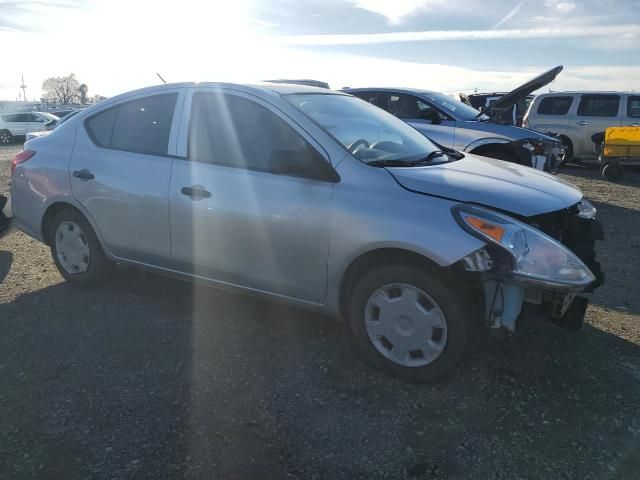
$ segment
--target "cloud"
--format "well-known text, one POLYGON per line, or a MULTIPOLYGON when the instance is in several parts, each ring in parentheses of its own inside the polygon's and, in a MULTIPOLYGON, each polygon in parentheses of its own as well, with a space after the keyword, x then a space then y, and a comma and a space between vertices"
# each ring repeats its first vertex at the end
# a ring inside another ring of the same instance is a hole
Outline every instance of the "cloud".
POLYGON ((499 21, 491 28, 496 29, 497 29, 509 20, 518 13, 523 6, 527 3, 527 1, 523 1, 519 3, 513 8, 499 21))
POLYGON ((554 27, 519 29, 487 30, 452 30, 363 34, 335 34, 313 35, 300 35, 273 37, 273 42, 283 45, 292 46, 363 45, 404 42, 422 42, 468 40, 501 40, 506 39, 569 38, 593 37, 606 38, 637 34, 640 28, 640 24, 628 24, 626 25, 605 25, 566 27, 554 27))
POLYGON ((355 0, 351 0, 354 6, 386 17, 391 24, 397 24, 401 23, 403 18, 415 12, 444 4, 445 0, 355 0))
POLYGON ((572 1, 554 0, 546 0, 544 5, 560 13, 566 14, 572 11, 576 8, 576 4, 572 1))

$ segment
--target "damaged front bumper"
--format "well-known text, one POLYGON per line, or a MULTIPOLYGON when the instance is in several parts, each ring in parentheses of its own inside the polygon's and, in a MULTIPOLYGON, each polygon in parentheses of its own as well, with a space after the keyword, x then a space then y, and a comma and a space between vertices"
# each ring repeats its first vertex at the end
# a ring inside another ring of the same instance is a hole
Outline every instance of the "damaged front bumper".
POLYGON ((559 167, 564 156, 564 151, 559 140, 556 141, 544 140, 533 138, 526 138, 528 139, 519 140, 513 143, 522 147, 529 152, 531 157, 530 161, 531 167, 540 170, 555 174, 559 167))
POLYGON ((484 315, 489 326, 496 329, 504 329, 511 332, 515 331, 518 319, 523 315, 541 316, 565 328, 577 331, 582 325, 589 300, 586 295, 604 283, 604 274, 596 258, 595 241, 605 240, 602 225, 593 218, 581 218, 577 206, 564 211, 551 213, 528 219, 527 223, 554 237, 581 259, 594 275, 595 279, 589 286, 576 288, 568 285, 539 282, 531 282, 513 275, 499 268, 499 253, 488 246, 471 254, 462 261, 463 268, 468 272, 474 272, 482 288, 485 308, 484 315))

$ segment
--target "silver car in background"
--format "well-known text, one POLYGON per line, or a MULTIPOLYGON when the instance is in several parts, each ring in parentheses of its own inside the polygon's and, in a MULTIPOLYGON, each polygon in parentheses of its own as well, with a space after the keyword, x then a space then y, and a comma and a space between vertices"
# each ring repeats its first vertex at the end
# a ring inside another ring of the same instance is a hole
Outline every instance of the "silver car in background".
POLYGON ((563 157, 563 152, 559 139, 550 135, 504 123, 502 119, 505 113, 520 101, 525 99, 534 91, 553 81, 562 70, 562 65, 548 71, 495 100, 492 104, 481 112, 470 106, 448 95, 428 90, 388 88, 347 88, 342 90, 381 108, 405 121, 435 142, 447 148, 503 160, 555 173, 563 157))
POLYGON ((525 301, 559 324, 574 328, 581 324, 587 300, 576 295, 597 285, 601 276, 592 246, 599 233, 595 212, 577 188, 546 173, 484 157, 442 151, 413 128, 389 114, 350 95, 311 87, 272 84, 252 85, 189 83, 151 87, 114 97, 75 115, 48 135, 30 140, 12 162, 11 200, 14 226, 50 246, 54 263, 68 282, 88 288, 107 278, 117 263, 139 266, 191 280, 285 302, 348 319, 356 342, 367 359, 379 368, 411 381, 429 381, 443 376, 457 364, 480 324, 513 331, 525 301))

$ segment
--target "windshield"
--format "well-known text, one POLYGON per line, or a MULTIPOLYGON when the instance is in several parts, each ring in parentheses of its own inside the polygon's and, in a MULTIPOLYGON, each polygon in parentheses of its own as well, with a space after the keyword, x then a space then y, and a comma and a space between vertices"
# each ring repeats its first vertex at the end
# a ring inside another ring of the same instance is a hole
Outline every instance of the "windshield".
POLYGON ((443 94, 432 92, 424 92, 420 95, 430 100, 435 104, 446 112, 451 113, 457 118, 463 120, 472 120, 485 117, 484 115, 480 115, 480 112, 474 108, 449 96, 443 94))
POLYGON ((282 97, 310 118, 340 143, 357 158, 367 163, 377 160, 405 162, 418 160, 437 150, 436 146, 416 130, 387 112, 364 101, 351 96, 331 94, 289 94, 282 97))

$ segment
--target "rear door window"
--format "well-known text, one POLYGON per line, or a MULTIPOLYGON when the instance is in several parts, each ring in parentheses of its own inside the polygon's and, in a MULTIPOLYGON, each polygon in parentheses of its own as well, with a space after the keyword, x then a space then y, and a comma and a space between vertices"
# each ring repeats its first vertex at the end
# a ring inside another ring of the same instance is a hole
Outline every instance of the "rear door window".
POLYGON ((616 95, 583 95, 579 103, 577 114, 581 116, 608 117, 615 117, 618 113, 620 101, 620 96, 616 95))
POLYGON ((629 96, 627 103, 627 116, 631 118, 640 118, 640 96, 629 96))
POLYGON ((572 103, 573 97, 569 96, 553 96, 543 98, 538 106, 537 113, 543 115, 566 115, 568 112, 572 103))
POLYGON ((131 152, 158 155, 166 155, 168 147, 172 121, 178 94, 172 93, 147 97, 123 103, 89 118, 86 123, 87 128, 93 140, 98 146, 131 152))

